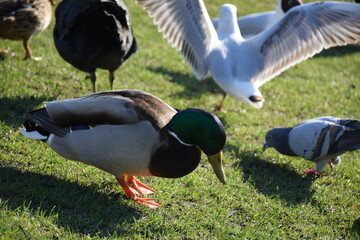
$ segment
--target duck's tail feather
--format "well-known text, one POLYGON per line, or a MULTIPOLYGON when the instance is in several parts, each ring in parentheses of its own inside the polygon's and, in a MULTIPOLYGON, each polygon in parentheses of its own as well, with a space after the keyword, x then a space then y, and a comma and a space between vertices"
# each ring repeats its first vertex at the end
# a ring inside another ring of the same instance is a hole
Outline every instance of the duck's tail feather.
POLYGON ((45 108, 42 108, 25 114, 24 116, 25 120, 24 124, 25 128, 22 132, 23 135, 29 138, 41 140, 46 140, 49 136, 51 133, 61 137, 65 136, 65 134, 69 131, 67 128, 63 128, 56 125, 51 119, 45 108))

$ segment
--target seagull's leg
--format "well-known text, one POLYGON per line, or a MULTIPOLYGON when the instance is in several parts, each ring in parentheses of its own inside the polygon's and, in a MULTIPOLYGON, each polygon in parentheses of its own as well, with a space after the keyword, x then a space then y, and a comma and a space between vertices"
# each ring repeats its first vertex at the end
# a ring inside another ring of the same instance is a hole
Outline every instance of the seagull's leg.
POLYGON ((129 186, 135 189, 138 193, 143 195, 152 194, 156 192, 156 191, 147 186, 138 180, 133 176, 128 176, 127 181, 126 181, 129 186))
POLYGON ((161 205, 154 200, 155 199, 149 198, 141 198, 137 197, 135 192, 132 190, 131 189, 125 180, 126 175, 124 175, 124 176, 120 178, 116 177, 117 180, 124 191, 127 198, 130 199, 134 200, 135 202, 141 205, 144 205, 150 208, 155 209, 161 205))
POLYGON ((25 49, 25 57, 23 58, 24 60, 28 59, 32 59, 38 61, 42 60, 42 58, 40 57, 36 57, 32 56, 31 51, 29 45, 29 40, 31 39, 23 39, 23 45, 25 49))
POLYGON ((223 108, 224 102, 227 96, 227 93, 225 93, 224 92, 223 97, 219 106, 216 107, 215 110, 218 111, 222 112, 223 110, 223 108))
POLYGON ((0 55, 15 56, 16 54, 15 53, 8 50, 0 50, 0 55))
POLYGON ((111 90, 113 90, 113 86, 114 76, 114 71, 109 71, 109 78, 110 86, 111 90))

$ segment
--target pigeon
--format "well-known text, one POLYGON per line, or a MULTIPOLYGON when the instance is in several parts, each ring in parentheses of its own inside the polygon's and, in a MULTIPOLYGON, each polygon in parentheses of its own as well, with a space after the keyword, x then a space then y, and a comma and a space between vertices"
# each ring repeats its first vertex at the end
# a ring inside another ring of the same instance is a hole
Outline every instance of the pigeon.
MULTIPOLYGON (((258 13, 255 13, 239 17, 237 20, 241 33, 241 34, 245 39, 253 36, 263 31, 281 19, 285 14, 288 11, 293 7, 303 4, 301 0, 278 0, 275 11, 270 11, 258 13)), ((218 23, 219 19, 217 18, 211 18, 215 28, 217 28, 218 23)))
MULTIPOLYGON (((356 43, 360 38, 360 5, 355 3, 337 2, 320 2, 304 4, 291 8, 282 19, 264 31, 248 39, 243 38, 239 29, 236 16, 237 8, 231 4, 226 4, 221 7, 219 21, 217 29, 214 28, 209 15, 202 0, 135 0, 153 19, 159 30, 172 46, 182 53, 198 79, 202 79, 209 73, 224 92, 241 101, 258 108, 262 107, 264 98, 258 88, 292 66, 330 47, 356 43)), ((221 109, 225 96, 217 109, 221 109)))
POLYGON ((92 83, 92 90, 96 93, 96 77, 95 72, 98 67, 109 71, 110 88, 113 89, 114 73, 130 56, 138 50, 137 43, 130 25, 130 18, 128 10, 122 0, 65 0, 60 3, 56 9, 55 14, 56 21, 53 34, 55 45, 58 52, 63 59, 78 69, 88 73, 92 83))
POLYGON ((266 135, 266 140, 263 147, 264 151, 267 148, 272 147, 282 154, 290 156, 298 156, 316 163, 316 169, 306 169, 306 173, 319 174, 328 163, 332 169, 334 165, 340 164, 340 155, 341 155, 348 151, 360 150, 360 121, 353 119, 346 119, 330 116, 325 116, 307 120, 302 122, 294 127, 280 128, 275 128, 269 131, 266 135))

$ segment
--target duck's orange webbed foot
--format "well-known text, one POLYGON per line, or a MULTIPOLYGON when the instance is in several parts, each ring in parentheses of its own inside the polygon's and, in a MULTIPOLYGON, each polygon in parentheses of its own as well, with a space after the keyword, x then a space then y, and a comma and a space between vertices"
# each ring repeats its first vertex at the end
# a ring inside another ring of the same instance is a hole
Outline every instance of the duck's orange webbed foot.
POLYGON ((155 192, 155 191, 139 181, 133 176, 123 175, 123 177, 121 178, 116 178, 120 185, 123 189, 127 198, 130 199, 134 200, 136 203, 147 206, 148 208, 155 209, 161 205, 152 198, 139 198, 133 190, 135 190, 137 193, 142 194, 150 194, 155 192), (130 188, 129 183, 133 189, 130 188), (126 180, 124 179, 127 178, 126 180))
POLYGON ((128 177, 127 178, 126 183, 127 181, 128 186, 136 190, 139 194, 143 195, 152 194, 156 192, 156 191, 147 186, 138 180, 133 176, 124 175, 124 178, 128 177))

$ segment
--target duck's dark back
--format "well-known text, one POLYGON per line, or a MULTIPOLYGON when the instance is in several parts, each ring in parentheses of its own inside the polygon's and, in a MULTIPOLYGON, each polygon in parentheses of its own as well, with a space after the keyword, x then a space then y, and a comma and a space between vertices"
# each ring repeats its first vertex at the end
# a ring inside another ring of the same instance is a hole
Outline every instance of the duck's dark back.
POLYGON ((61 3, 56 10, 56 24, 54 30, 54 42, 59 53, 64 59, 75 67, 86 72, 94 72, 96 68, 106 69, 110 71, 114 71, 128 58, 137 50, 137 44, 130 25, 128 10, 124 4, 119 5, 119 1, 113 1, 102 2, 94 0, 90 1, 66 0, 61 3))

